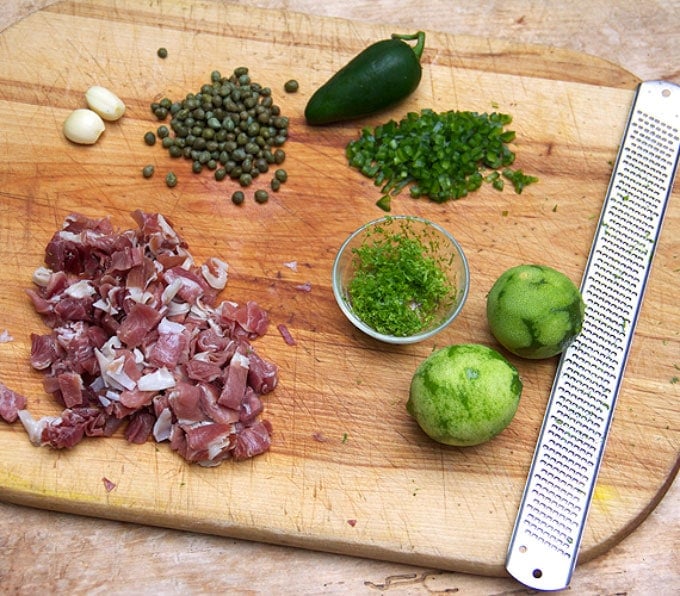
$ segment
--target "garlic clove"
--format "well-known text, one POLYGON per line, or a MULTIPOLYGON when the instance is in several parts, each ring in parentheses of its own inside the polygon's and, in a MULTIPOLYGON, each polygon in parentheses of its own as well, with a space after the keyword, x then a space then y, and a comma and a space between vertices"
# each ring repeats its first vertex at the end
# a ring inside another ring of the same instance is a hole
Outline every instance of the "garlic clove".
POLYGON ((66 138, 75 143, 82 144, 95 144, 105 129, 105 124, 101 117, 95 112, 89 109, 80 108, 75 110, 68 116, 63 125, 63 132, 66 138))
POLYGON ((110 121, 118 120, 125 112, 126 107, 122 100, 116 94, 104 87, 95 85, 90 87, 86 92, 85 96, 88 106, 105 120, 110 121))

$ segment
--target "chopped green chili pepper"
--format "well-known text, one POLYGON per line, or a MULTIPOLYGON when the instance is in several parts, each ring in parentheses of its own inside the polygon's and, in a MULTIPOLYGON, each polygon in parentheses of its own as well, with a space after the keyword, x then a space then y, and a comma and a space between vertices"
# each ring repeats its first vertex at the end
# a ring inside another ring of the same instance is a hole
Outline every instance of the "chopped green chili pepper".
POLYGON ((388 193, 387 195, 383 195, 376 203, 377 206, 388 213, 391 209, 391 197, 388 193))
POLYGON ((537 182, 539 178, 532 176, 526 175, 520 170, 503 169, 502 175, 512 183, 514 188, 517 193, 520 194, 526 185, 537 182))
POLYGON ((516 192, 520 193, 526 185, 536 182, 537 178, 510 168, 516 157, 507 145, 515 138, 515 132, 504 129, 512 120, 511 116, 495 112, 488 114, 452 111, 437 113, 428 108, 418 113, 411 112, 399 122, 392 120, 373 129, 364 128, 359 138, 348 143, 346 153, 349 164, 374 181, 384 195, 377 205, 388 212, 390 207, 389 196, 398 194, 407 186, 413 198, 427 197, 436 202, 444 202, 450 199, 459 199, 480 188, 485 181, 498 190, 503 190, 503 181, 495 170, 502 170, 503 176, 512 182, 516 192), (491 169, 491 174, 485 175, 491 169))

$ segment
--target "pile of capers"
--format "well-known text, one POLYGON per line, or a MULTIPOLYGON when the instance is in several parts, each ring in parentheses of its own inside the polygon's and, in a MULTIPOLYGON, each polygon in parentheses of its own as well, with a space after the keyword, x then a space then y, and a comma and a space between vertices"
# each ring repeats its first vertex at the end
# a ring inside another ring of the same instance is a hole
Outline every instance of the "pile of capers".
MULTIPOLYGON (((287 178, 286 172, 279 167, 286 157, 282 148, 288 136, 289 119, 282 115, 279 107, 273 101, 271 89, 251 81, 247 67, 237 67, 229 77, 223 77, 219 71, 211 72, 211 83, 203 85, 198 93, 189 93, 182 101, 172 101, 167 97, 151 104, 151 110, 160 122, 169 119, 169 125, 160 125, 155 132, 148 130, 143 139, 149 145, 154 145, 157 137, 171 157, 191 160, 193 172, 198 174, 206 170, 211 171, 218 182, 227 178, 235 180, 244 188, 251 186, 258 177, 268 172, 271 166, 278 168, 269 183, 269 188, 276 192, 287 178)), ((268 194, 267 190, 259 190, 256 199, 258 203, 266 202, 268 194)), ((242 192, 234 202, 242 203, 242 192)))

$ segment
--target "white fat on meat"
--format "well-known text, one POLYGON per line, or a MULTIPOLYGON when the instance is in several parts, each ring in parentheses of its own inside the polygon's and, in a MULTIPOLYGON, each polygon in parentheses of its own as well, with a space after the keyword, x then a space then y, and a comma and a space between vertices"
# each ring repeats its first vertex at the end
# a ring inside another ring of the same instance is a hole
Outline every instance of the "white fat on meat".
POLYGON ((204 305, 200 298, 198 298, 195 303, 191 305, 190 310, 191 315, 201 320, 205 321, 209 321, 214 313, 214 309, 208 306, 204 305))
POLYGON ((33 283, 41 287, 45 287, 47 286, 53 271, 46 267, 42 266, 35 269, 32 278, 33 283))
POLYGON ((172 388, 176 385, 176 380, 173 374, 165 367, 161 367, 156 370, 141 377, 137 383, 137 388, 142 391, 160 391, 172 388))
POLYGON ((106 299, 102 298, 94 302, 92 306, 97 309, 102 311, 107 314, 114 316, 118 314, 119 310, 113 306, 108 296, 106 299))
POLYGON ((138 303, 147 304, 151 302, 154 299, 154 295, 150 292, 138 287, 127 287, 127 296, 133 301, 138 303))
POLYGON ((71 232, 67 230, 62 230, 58 233, 61 240, 68 241, 78 244, 82 244, 82 233, 77 233, 71 232))
POLYGON ((210 257, 205 264, 201 266, 202 275, 211 287, 217 290, 221 290, 225 288, 228 276, 228 264, 225 262, 215 257, 210 257))
POLYGON ((173 418, 171 408, 166 407, 158 415, 153 427, 153 435, 156 442, 161 442, 170 439, 173 424, 172 420, 173 418))
POLYGON ((173 300, 183 285, 181 279, 175 279, 170 283, 166 286, 161 295, 161 299, 164 304, 170 304, 173 300))
POLYGON ((175 322, 170 320, 165 316, 158 324, 157 329, 160 334, 181 334, 186 328, 183 324, 175 322))
POLYGON ((19 410, 18 416, 27 433, 32 444, 36 446, 43 446, 42 438, 43 430, 48 426, 61 423, 61 418, 57 416, 44 416, 37 420, 31 415, 29 411, 24 409, 25 410, 19 410))
POLYGON ((93 285, 89 280, 81 280, 70 285, 65 289, 64 294, 72 298, 81 299, 89 297, 95 294, 96 290, 93 285))
POLYGON ((133 390, 138 384, 124 371, 125 357, 121 356, 113 359, 107 359, 99 352, 95 348, 95 354, 98 361, 102 378, 107 386, 119 389, 133 390))

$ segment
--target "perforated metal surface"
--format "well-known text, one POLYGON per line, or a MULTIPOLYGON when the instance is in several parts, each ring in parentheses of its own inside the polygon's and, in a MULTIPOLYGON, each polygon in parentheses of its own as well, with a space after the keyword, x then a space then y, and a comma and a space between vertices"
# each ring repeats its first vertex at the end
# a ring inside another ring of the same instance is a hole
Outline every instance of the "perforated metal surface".
POLYGON ((644 292, 680 155, 680 87, 661 81, 644 82, 638 88, 603 207, 581 286, 586 312, 582 332, 563 354, 560 361, 509 548, 506 566, 509 573, 527 586, 541 590, 562 589, 568 585, 574 569, 590 503, 619 391, 644 292))

